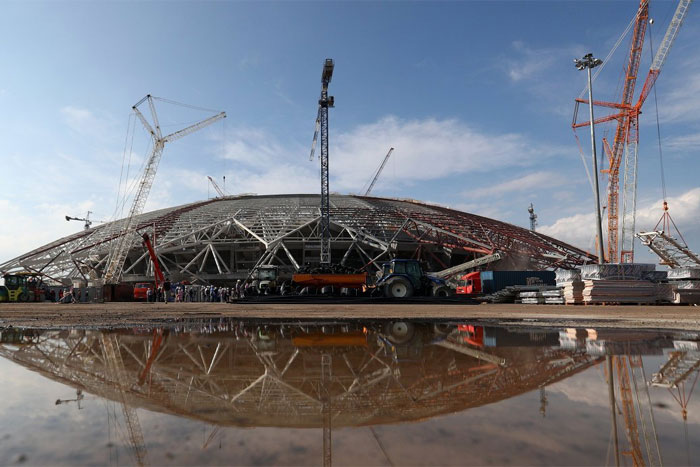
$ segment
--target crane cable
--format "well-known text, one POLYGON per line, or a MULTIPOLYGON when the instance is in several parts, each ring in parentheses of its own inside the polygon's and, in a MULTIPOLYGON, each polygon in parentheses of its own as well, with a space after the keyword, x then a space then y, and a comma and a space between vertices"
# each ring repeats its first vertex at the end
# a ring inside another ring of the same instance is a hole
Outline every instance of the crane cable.
POLYGON ((119 207, 119 203, 121 195, 122 186, 122 182, 124 177, 124 171, 126 155, 127 149, 129 145, 129 136, 131 132, 132 121, 133 113, 130 113, 127 125, 127 133, 126 133, 121 165, 117 196, 116 199, 114 213, 112 217, 114 219, 116 219, 117 214, 119 207))
MULTIPOLYGON (((661 139, 660 124, 656 85, 653 87, 654 97, 656 120, 657 135, 660 170, 660 174, 664 207, 665 212, 667 209, 667 195, 665 177, 661 139)), ((650 33, 649 35, 650 53, 653 61, 654 54, 652 36, 650 33)))
MULTIPOLYGON (((636 22, 640 14, 644 7, 648 4, 648 0, 641 5, 637 11, 634 16, 630 21, 625 29, 611 49, 596 72, 593 74, 592 81, 594 81, 597 77, 603 70, 606 65, 610 59, 622 42, 624 38, 636 22)), ((586 85, 579 95, 579 98, 583 98, 586 93, 588 89, 587 83, 586 85)))
MULTIPOLYGON (((619 37, 605 58, 592 77, 592 81, 595 81, 597 77, 603 70, 610 59, 619 47, 625 37, 636 22, 644 6, 647 6, 648 0, 637 10, 637 11, 630 21, 625 29, 619 37)), ((592 177, 579 139, 575 129, 573 129, 579 150, 579 154, 583 163, 591 189, 594 190, 593 178, 592 177)), ((588 91, 588 84, 585 86, 579 95, 581 100, 588 91)))
POLYGON ((219 113, 222 111, 192 105, 178 102, 173 100, 152 96, 151 97, 155 100, 171 104, 189 108, 191 109, 198 110, 215 113, 219 113))

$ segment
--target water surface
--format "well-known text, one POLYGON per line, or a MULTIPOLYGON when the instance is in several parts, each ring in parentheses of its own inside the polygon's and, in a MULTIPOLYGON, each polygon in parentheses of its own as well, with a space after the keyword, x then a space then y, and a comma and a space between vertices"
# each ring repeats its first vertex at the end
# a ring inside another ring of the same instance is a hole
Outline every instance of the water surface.
POLYGON ((533 464, 586 465, 650 463, 672 465, 697 464, 700 417, 692 390, 698 375, 700 335, 692 333, 494 327, 470 322, 365 321, 281 322, 217 320, 184 322, 162 328, 29 330, 12 328, 0 330, 0 464, 221 465, 367 465, 514 465, 533 464), (607 369, 613 373, 614 407, 611 411, 607 369), (618 437, 612 429, 614 413, 618 437))

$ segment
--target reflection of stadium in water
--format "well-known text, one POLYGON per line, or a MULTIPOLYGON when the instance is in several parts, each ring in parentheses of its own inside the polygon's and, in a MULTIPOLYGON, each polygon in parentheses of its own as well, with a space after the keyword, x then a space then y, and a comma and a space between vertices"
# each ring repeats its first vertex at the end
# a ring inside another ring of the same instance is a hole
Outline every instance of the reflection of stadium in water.
POLYGON ((183 416, 225 426, 321 427, 325 413, 335 427, 369 425, 418 420, 492 403, 549 385, 579 372, 600 359, 582 349, 558 347, 558 332, 513 333, 504 329, 402 322, 393 323, 261 325, 219 321, 183 329, 103 332, 90 330, 53 331, 4 334, 0 355, 52 379, 129 406, 183 416))

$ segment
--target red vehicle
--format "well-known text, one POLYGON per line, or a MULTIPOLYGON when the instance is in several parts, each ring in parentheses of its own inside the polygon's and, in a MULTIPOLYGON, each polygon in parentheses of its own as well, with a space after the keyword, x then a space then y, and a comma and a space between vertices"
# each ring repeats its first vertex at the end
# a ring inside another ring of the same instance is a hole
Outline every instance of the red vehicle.
POLYGON ((478 295, 481 291, 481 273, 478 271, 472 272, 463 276, 459 279, 458 284, 456 288, 456 294, 461 295, 478 295))
POLYGON ((143 282, 145 283, 136 283, 134 286, 133 296, 134 300, 143 300, 143 301, 147 300, 147 292, 148 288, 153 289, 153 283, 149 283, 143 282))
POLYGON ((531 284, 555 285, 555 273, 552 271, 475 271, 462 276, 459 280, 456 290, 456 295, 466 295, 475 296, 481 294, 491 294, 510 286, 523 286, 531 284))
POLYGON ((157 260, 155 252, 149 238, 148 234, 144 233, 142 236, 144 243, 153 262, 155 274, 155 288, 153 283, 136 283, 134 287, 134 293, 133 291, 134 300, 147 300, 147 290, 150 288, 154 292, 160 284, 162 284, 165 280, 157 260))

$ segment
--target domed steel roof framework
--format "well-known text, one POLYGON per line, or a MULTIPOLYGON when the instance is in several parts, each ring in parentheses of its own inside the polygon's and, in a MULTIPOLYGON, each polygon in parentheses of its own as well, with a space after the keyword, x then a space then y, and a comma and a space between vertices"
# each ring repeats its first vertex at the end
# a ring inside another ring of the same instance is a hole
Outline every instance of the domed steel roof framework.
MULTIPOLYGON (((371 272, 380 269, 382 262, 395 257, 425 260, 427 270, 437 271, 498 251, 506 257, 490 266, 495 269, 528 269, 571 268, 595 260, 595 256, 540 233, 488 218, 416 201, 346 195, 332 195, 331 203, 332 262, 371 272)), ((277 264, 283 273, 291 273, 307 264, 318 264, 320 257, 320 215, 318 195, 245 195, 213 199, 142 214, 138 217, 136 231, 155 237, 155 249, 165 273, 175 280, 189 280, 194 283, 224 282, 247 277, 256 265, 277 264)), ((0 265, 0 272, 25 271, 40 272, 53 281, 67 283, 75 279, 92 280, 99 279, 117 240, 123 233, 124 219, 91 228, 58 240, 0 265)), ((123 269, 123 281, 141 281, 153 278, 152 264, 139 238, 135 236, 123 269)))

